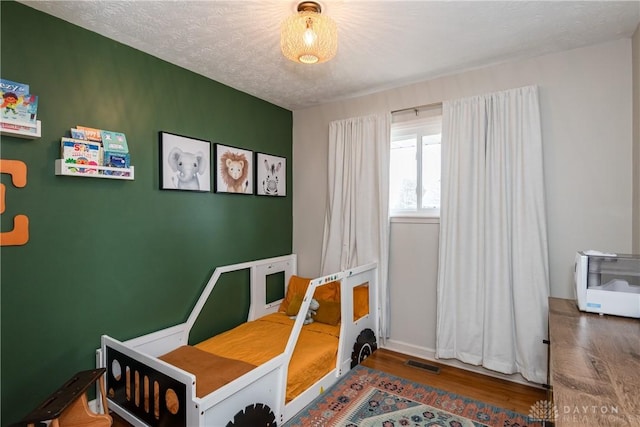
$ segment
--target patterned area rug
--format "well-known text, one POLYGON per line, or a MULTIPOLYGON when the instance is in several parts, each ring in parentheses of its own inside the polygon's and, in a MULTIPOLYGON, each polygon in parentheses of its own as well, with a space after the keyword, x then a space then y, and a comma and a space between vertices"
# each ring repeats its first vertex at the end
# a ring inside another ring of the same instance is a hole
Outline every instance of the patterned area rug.
POLYGON ((285 424, 284 427, 439 427, 525 427, 542 426, 540 422, 531 422, 527 416, 413 382, 359 365, 353 369, 340 381, 317 398, 306 408, 285 424))

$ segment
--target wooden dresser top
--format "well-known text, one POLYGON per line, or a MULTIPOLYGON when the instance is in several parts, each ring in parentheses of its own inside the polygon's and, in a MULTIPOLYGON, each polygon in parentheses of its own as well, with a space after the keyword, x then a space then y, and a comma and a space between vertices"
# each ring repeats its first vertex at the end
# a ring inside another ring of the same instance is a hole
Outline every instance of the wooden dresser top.
POLYGON ((550 379, 553 390, 554 402, 558 411, 556 426, 640 426, 640 319, 629 318, 580 312, 573 300, 549 298, 550 379))

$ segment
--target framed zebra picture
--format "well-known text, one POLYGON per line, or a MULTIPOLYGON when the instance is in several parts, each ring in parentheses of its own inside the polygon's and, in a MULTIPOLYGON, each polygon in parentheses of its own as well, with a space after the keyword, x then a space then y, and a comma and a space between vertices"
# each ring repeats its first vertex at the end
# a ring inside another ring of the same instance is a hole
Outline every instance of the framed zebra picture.
POLYGON ((257 195, 268 196, 278 196, 282 197, 286 196, 286 158, 258 152, 256 153, 255 170, 256 182, 255 186, 257 195))

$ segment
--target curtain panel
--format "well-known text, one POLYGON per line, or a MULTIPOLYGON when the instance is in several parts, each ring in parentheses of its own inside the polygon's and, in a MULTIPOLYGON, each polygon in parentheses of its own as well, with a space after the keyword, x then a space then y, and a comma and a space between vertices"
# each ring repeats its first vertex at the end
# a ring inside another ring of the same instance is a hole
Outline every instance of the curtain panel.
POLYGON ((540 383, 546 383, 546 347, 542 340, 546 338, 549 285, 548 249, 544 188, 541 127, 537 86, 522 88, 447 102, 443 103, 441 224, 438 272, 436 358, 452 358, 507 374, 519 373, 528 380, 540 383))
POLYGON ((322 275, 370 262, 378 262, 378 297, 381 307, 381 339, 386 339, 388 332, 388 292, 387 281, 389 226, 388 212, 389 194, 390 118, 389 114, 381 114, 335 121, 329 124, 328 189, 323 241, 321 267, 322 275))

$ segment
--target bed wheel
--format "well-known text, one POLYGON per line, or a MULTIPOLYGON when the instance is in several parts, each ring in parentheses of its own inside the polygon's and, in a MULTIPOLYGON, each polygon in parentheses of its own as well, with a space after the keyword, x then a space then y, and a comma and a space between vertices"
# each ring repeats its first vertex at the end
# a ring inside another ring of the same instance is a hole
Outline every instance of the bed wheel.
POLYGON ((235 415, 233 420, 228 423, 225 427, 277 427, 277 424, 275 420, 275 415, 267 405, 259 404, 255 404, 246 407, 245 409, 240 411, 235 415))
POLYGON ((351 368, 356 366, 377 350, 377 346, 375 334, 372 330, 367 328, 362 331, 358 336, 355 343, 353 348, 353 352, 351 358, 351 368))

